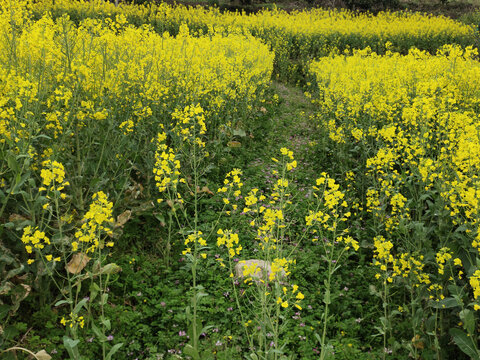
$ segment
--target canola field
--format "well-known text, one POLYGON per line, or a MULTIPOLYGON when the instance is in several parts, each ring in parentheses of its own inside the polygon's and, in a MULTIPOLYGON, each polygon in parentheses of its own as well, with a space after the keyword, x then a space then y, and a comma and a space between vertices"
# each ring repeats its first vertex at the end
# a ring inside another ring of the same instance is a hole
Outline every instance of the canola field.
POLYGON ((222 12, 218 9, 162 4, 116 6, 106 1, 1 0, 0 9, 0 359, 9 359, 323 359, 480 359, 479 331, 480 289, 480 70, 477 29, 448 18, 410 12, 358 13, 343 10, 263 11, 253 14, 222 12), (295 86, 303 92, 301 99, 293 97, 295 86))

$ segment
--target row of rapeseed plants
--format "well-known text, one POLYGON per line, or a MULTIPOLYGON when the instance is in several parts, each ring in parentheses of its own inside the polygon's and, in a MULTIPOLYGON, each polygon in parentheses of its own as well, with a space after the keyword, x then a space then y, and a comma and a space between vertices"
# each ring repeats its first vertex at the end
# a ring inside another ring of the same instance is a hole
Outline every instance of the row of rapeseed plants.
POLYGON ((37 1, 33 3, 4 0, 0 7, 0 99, 0 222, 0 287, 0 357, 24 350, 43 360, 51 357, 45 352, 13 347, 15 317, 23 300, 35 293, 44 303, 51 288, 64 330, 62 359, 127 359, 126 344, 113 342, 109 335, 115 320, 108 318, 109 286, 120 270, 109 256, 140 197, 154 209, 166 232, 165 251, 168 265, 175 240, 180 242, 191 280, 185 316, 188 338, 181 351, 194 359, 215 358, 201 340, 210 328, 200 309, 208 295, 208 284, 200 282, 200 270, 216 247, 225 253, 214 260, 226 275, 239 316, 234 325, 241 327, 240 355, 253 359, 280 359, 295 355, 295 339, 288 339, 289 317, 304 308, 305 291, 291 280, 297 248, 317 243, 325 263, 322 288, 322 315, 316 334, 319 350, 304 356, 325 359, 336 355, 329 336, 332 303, 338 299, 332 288, 339 268, 359 251, 369 253, 377 273, 369 280, 382 305, 377 328, 382 340, 382 357, 395 356, 402 344, 412 358, 442 358, 451 339, 468 357, 479 358, 477 322, 480 296, 478 183, 480 144, 477 101, 479 74, 474 29, 446 18, 404 13, 358 14, 345 11, 314 10, 297 12, 267 11, 251 15, 162 4, 146 6, 123 5, 118 7, 106 2, 37 1), (230 169, 211 191, 206 181, 224 146, 235 146, 234 135, 256 127, 254 113, 271 101, 266 92, 274 71, 279 78, 309 79, 310 93, 319 113, 311 120, 318 129, 316 151, 323 155, 330 148, 328 166, 311 185, 306 200, 300 199, 293 179, 298 165, 293 152, 283 147, 273 159, 275 182, 271 187, 249 187, 240 169, 230 169), (205 197, 217 198, 215 219, 204 222, 205 197), (394 338, 394 327, 401 317, 411 326, 405 339, 394 338), (253 253, 258 260, 243 264, 237 260, 253 253), (85 334, 94 334, 95 344, 86 344, 85 334), (350 224, 360 224, 361 231, 354 230, 350 224))
POLYGON ((302 80, 307 71, 306 66, 311 59, 327 55, 334 51, 342 52, 347 49, 362 49, 368 46, 378 53, 384 53, 386 41, 392 43, 392 50, 406 54, 411 47, 433 52, 444 44, 456 43, 463 46, 474 45, 475 41, 473 28, 445 17, 438 17, 417 13, 398 13, 360 14, 345 10, 333 10, 315 9, 288 13, 282 10, 264 11, 251 15, 230 12, 222 13, 216 8, 173 6, 164 3, 141 6, 122 4, 117 8, 111 3, 100 0, 86 1, 57 0, 52 6, 52 0, 42 0, 33 5, 33 10, 37 16, 48 10, 54 18, 67 12, 73 20, 79 21, 85 18, 113 18, 118 14, 124 15, 130 23, 138 25, 149 24, 159 33, 166 31, 177 34, 181 24, 187 24, 190 29, 205 33, 212 29, 229 32, 239 28, 248 30, 251 34, 265 42, 275 53, 275 72, 281 79, 302 80))
POLYGON ((395 322, 390 301, 391 293, 399 291, 404 293, 404 303, 400 304, 402 315, 411 318, 412 353, 419 357, 424 346, 422 339, 431 337, 435 346, 439 345, 439 338, 449 333, 455 342, 470 358, 478 358, 478 311, 480 307, 479 267, 480 261, 480 206, 479 162, 480 156, 479 89, 477 84, 480 73, 477 49, 445 45, 434 55, 413 48, 405 57, 387 50, 383 57, 368 49, 356 51, 350 56, 334 56, 311 63, 310 71, 316 76, 315 101, 321 110, 319 114, 319 126, 338 151, 338 171, 345 174, 352 183, 365 223, 369 222, 374 254, 373 265, 377 267, 377 276, 385 311, 382 320, 383 334, 386 342, 395 322))

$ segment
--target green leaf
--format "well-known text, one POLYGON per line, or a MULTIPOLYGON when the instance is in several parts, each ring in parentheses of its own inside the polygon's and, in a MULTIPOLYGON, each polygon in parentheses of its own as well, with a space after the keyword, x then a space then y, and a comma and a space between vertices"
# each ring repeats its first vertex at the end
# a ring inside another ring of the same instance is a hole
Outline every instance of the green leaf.
POLYGON ((78 302, 73 311, 73 314, 78 314, 83 307, 86 306, 88 300, 89 299, 85 298, 78 302))
POLYGON ((100 305, 101 303, 101 305, 105 305, 107 302, 108 298, 108 294, 106 293, 105 293, 101 295, 100 305))
POLYGON ((214 327, 214 325, 208 325, 206 326, 205 326, 201 329, 200 334, 205 333, 207 333, 208 330, 214 327))
POLYGON ((10 306, 5 304, 0 304, 0 320, 1 320, 6 317, 10 309, 10 306))
MULTIPOLYGON (((7 254, 4 254, 0 255, 0 260, 2 263, 6 263, 8 265, 12 264, 15 260, 13 257, 7 254)), ((2 247, 2 251, 7 251, 7 250, 2 247)))
POLYGON ((341 265, 336 265, 338 266, 334 267, 331 273, 333 275, 337 270, 341 268, 341 265))
POLYGON ((460 304, 459 304, 458 300, 452 297, 450 297, 441 300, 437 302, 438 301, 432 301, 431 303, 431 307, 438 309, 443 309, 456 307, 462 305, 460 304))
POLYGON ((208 294, 207 293, 199 292, 196 295, 196 299, 198 304, 199 303, 201 299, 208 296, 208 294))
POLYGON ((71 359, 77 359, 80 357, 77 345, 78 345, 79 341, 80 340, 74 340, 64 335, 63 339, 63 343, 71 359))
POLYGON ((458 286, 451 284, 452 285, 448 285, 447 288, 448 289, 450 294, 455 295, 460 295, 462 292, 461 288, 458 286))
POLYGON ((461 311, 459 315, 464 324, 464 328, 466 329, 469 334, 474 334, 475 326, 475 321, 474 314, 471 310, 467 309, 465 309, 461 311))
POLYGON ((90 292, 90 298, 92 302, 97 296, 100 291, 100 288, 98 284, 96 283, 92 283, 89 288, 90 292))
POLYGON ((476 360, 480 360, 480 357, 476 349, 475 345, 474 340, 463 331, 456 328, 452 328, 449 332, 452 337, 456 345, 466 354, 471 358, 476 360))
POLYGON ((325 293, 324 298, 323 300, 326 305, 331 304, 331 299, 330 290, 327 289, 325 293))
POLYGON ((13 195, 22 194, 27 194, 23 191, 20 191, 20 189, 23 185, 29 178, 32 175, 29 173, 22 175, 21 177, 20 174, 17 174, 16 178, 15 185, 12 192, 13 195))
POLYGON ((105 358, 106 360, 110 360, 115 353, 123 346, 123 343, 118 343, 117 345, 116 343, 108 353, 105 358))
POLYGON ((13 325, 10 325, 4 329, 3 336, 4 339, 9 340, 16 338, 19 334, 20 333, 18 329, 13 325))
POLYGON ((16 159, 16 156, 11 153, 10 152, 7 156, 7 162, 9 169, 16 173, 18 172, 19 166, 16 159))
POLYGON ((95 334, 100 341, 103 342, 107 341, 107 338, 99 328, 92 322, 92 329, 95 334))
POLYGON ((426 330, 429 332, 433 332, 435 329, 436 317, 435 315, 432 315, 426 320, 425 324, 426 330))
POLYGON ((100 322, 104 325, 107 330, 110 330, 111 328, 111 323, 109 319, 105 319, 102 315, 100 318, 100 322))
POLYGON ((8 222, 4 224, 3 223, 3 227, 8 228, 6 229, 11 229, 15 227, 15 224, 12 222, 8 222))
POLYGON ((195 360, 199 360, 200 358, 198 351, 191 346, 190 344, 186 344, 184 348, 184 354, 185 354, 191 357, 195 360))
POLYGON ((40 134, 38 135, 37 135, 33 138, 36 139, 42 139, 51 140, 51 137, 48 136, 44 134, 40 134))
POLYGON ((382 298, 382 294, 377 289, 374 284, 373 286, 372 284, 370 285, 369 286, 369 291, 371 295, 374 295, 378 297, 382 298))
POLYGON ((70 304, 71 302, 71 300, 59 300, 61 301, 57 301, 54 305, 56 307, 57 307, 64 304, 70 304))
POLYGON ((24 266, 22 263, 20 266, 16 268, 11 270, 5 275, 4 276, 4 281, 10 279, 19 274, 24 270, 24 266))

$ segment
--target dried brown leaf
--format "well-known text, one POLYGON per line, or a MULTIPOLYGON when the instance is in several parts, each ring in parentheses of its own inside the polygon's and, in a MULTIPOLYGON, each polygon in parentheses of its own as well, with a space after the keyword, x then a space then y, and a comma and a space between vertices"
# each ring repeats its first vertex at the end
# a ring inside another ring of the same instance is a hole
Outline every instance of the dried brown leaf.
POLYGON ((39 360, 50 360, 52 358, 45 350, 41 350, 35 354, 35 357, 39 360))
POLYGON ((69 263, 68 263, 66 267, 67 271, 73 274, 77 274, 81 272, 85 267, 88 263, 90 259, 86 254, 81 253, 77 253, 73 255, 73 256, 69 263))
POLYGON ((132 212, 131 210, 127 210, 122 213, 123 214, 118 215, 115 225, 116 228, 121 227, 123 227, 127 221, 131 218, 132 212))
POLYGON ((22 215, 13 213, 9 217, 9 221, 12 222, 18 222, 28 220, 30 219, 22 215))

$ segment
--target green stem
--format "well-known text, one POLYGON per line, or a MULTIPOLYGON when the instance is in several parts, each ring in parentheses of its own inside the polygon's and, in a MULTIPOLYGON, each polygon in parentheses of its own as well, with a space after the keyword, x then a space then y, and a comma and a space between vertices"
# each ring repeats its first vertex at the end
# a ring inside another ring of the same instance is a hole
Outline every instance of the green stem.
MULTIPOLYGON (((321 360, 325 359, 326 353, 326 349, 325 342, 327 329, 328 315, 330 299, 330 295, 329 298, 325 298, 324 303, 325 301, 324 317, 323 324, 323 328, 321 340, 321 349, 320 360, 321 360)), ((329 262, 328 267, 328 275, 326 285, 326 293, 330 293, 331 282, 332 270, 332 263, 334 250, 332 246, 331 252, 331 256, 328 259, 329 262)))
POLYGON ((383 330, 384 334, 383 335, 383 359, 387 358, 386 357, 387 349, 386 345, 388 343, 386 342, 387 334, 388 304, 387 302, 388 296, 388 291, 386 275, 385 274, 384 281, 384 297, 383 301, 384 315, 384 323, 383 330))
MULTIPOLYGON (((193 286, 193 346, 196 351, 198 351, 197 321, 197 302, 196 267, 197 263, 198 241, 195 237, 193 262, 192 266, 193 286)), ((194 143, 193 148, 193 153, 194 175, 194 233, 197 237, 198 223, 198 176, 196 146, 194 143)), ((196 134, 194 132, 194 140, 196 134)))
MULTIPOLYGON (((245 318, 239 301, 237 289, 235 283, 234 277, 232 277, 232 283, 234 295, 237 307, 239 309, 241 318, 242 326, 243 327, 248 341, 251 349, 253 349, 253 343, 252 339, 249 335, 246 324, 245 318)), ((229 256, 229 264, 230 272, 232 275, 233 271, 233 267, 231 262, 231 258, 229 256)))

